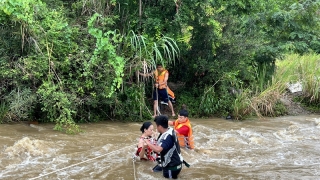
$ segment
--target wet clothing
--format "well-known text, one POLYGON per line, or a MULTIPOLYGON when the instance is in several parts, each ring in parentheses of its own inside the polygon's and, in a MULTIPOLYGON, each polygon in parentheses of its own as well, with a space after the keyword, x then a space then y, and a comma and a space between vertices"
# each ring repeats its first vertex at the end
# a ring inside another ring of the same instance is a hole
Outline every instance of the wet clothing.
POLYGON ((178 140, 174 131, 173 128, 169 128, 166 132, 162 134, 158 140, 157 144, 163 148, 163 149, 160 153, 161 163, 163 170, 163 176, 167 178, 172 178, 176 179, 182 168, 182 163, 184 162, 180 152, 180 147, 178 141, 178 140))
POLYGON ((174 129, 178 132, 177 135, 180 146, 181 147, 186 147, 190 149, 194 149, 194 141, 193 137, 192 128, 190 122, 191 121, 187 118, 186 122, 182 123, 179 122, 179 120, 174 121, 173 126, 174 124, 174 129))
MULTIPOLYGON (((171 170, 164 168, 163 171, 163 175, 165 178, 169 178, 176 179, 178 178, 178 174, 179 174, 182 168, 175 170, 171 170)), ((180 165, 181 167, 183 166, 181 165, 180 165)))
POLYGON ((157 165, 151 170, 154 172, 159 172, 163 170, 161 166, 162 165, 157 165))
MULTIPOLYGON (((156 153, 148 146, 149 147, 145 148, 145 154, 143 158, 140 158, 140 160, 145 160, 156 161, 157 157, 157 153, 156 153)), ((139 155, 142 150, 143 147, 137 147, 137 149, 135 155, 136 157, 140 157, 139 155)), ((156 144, 156 141, 153 141, 153 144, 156 144)), ((144 137, 140 137, 140 139, 144 139, 144 137)))
MULTIPOLYGON (((180 134, 186 136, 188 136, 189 131, 189 127, 184 125, 182 126, 178 129, 174 129, 180 134)), ((175 126, 176 122, 177 121, 174 121, 173 126, 175 126)))

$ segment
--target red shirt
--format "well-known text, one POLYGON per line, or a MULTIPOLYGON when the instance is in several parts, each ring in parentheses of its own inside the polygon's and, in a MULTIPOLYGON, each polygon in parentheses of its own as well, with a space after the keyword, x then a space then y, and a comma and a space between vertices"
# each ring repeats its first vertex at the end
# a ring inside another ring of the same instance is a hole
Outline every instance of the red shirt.
MULTIPOLYGON (((175 129, 178 133, 184 135, 184 136, 188 136, 189 131, 189 127, 184 125, 182 126, 178 129, 175 129)), ((174 127, 176 122, 176 121, 174 121, 173 124, 174 127)))

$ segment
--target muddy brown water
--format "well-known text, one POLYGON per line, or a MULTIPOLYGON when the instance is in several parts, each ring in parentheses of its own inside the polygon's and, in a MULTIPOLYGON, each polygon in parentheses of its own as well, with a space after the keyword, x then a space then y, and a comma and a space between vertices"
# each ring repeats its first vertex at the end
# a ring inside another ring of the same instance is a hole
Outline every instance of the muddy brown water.
MULTIPOLYGON (((198 119, 190 118, 193 126, 196 149, 192 151, 183 149, 182 154, 185 159, 191 165, 190 169, 184 166, 178 179, 289 179, 320 179, 320 115, 307 115, 305 116, 291 116, 275 118, 269 118, 262 120, 255 119, 242 122, 234 122, 221 119, 198 119)), ((0 160, 0 179, 103 179, 129 180, 140 179, 163 179, 161 173, 152 173, 151 168, 156 164, 149 162, 132 161, 132 157, 137 143, 137 138, 142 134, 139 130, 141 123, 102 122, 98 123, 80 125, 84 132, 78 135, 68 135, 52 130, 55 125, 49 124, 28 125, 21 123, 0 125, 0 145, 1 149, 0 160)))

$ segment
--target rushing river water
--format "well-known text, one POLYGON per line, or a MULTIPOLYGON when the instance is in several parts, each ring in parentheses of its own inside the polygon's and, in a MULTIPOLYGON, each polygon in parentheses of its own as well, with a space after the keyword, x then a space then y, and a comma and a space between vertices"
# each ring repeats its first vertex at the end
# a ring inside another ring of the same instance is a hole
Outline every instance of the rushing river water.
MULTIPOLYGON (((190 169, 184 166, 180 174, 179 179, 289 179, 320 179, 320 115, 309 115, 305 116, 292 116, 276 118, 269 118, 262 120, 249 120, 242 122, 234 122, 221 119, 196 119, 190 118, 193 126, 196 149, 192 151, 182 149, 183 158, 191 165, 190 169)), ((84 124, 80 127, 85 131, 78 135, 68 135, 52 130, 53 124, 26 125, 22 123, 14 124, 0 124, 0 145, 1 149, 0 160, 0 179, 108 179, 127 180, 142 179, 163 179, 161 173, 152 173, 151 168, 156 164, 148 162, 133 161, 132 157, 137 143, 137 138, 142 134, 139 130, 142 123, 102 122, 104 123, 84 124)))

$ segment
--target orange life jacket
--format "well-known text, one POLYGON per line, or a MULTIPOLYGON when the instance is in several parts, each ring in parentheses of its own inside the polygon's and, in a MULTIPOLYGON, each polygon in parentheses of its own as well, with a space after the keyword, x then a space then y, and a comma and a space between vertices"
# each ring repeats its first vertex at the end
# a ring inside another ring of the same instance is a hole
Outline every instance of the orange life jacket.
POLYGON ((180 145, 180 147, 186 147, 190 149, 194 149, 194 140, 193 136, 192 129, 189 119, 187 117, 187 121, 183 123, 179 123, 179 120, 176 120, 174 124, 175 125, 174 128, 176 130, 182 127, 183 126, 187 126, 189 129, 188 136, 185 136, 181 134, 177 133, 177 137, 180 145))
POLYGON ((173 99, 175 99, 175 96, 173 91, 167 86, 167 92, 169 96, 173 99))
POLYGON ((159 89, 163 89, 167 88, 167 84, 162 84, 163 83, 165 78, 165 74, 169 72, 167 70, 163 70, 159 75, 158 70, 155 70, 154 72, 155 76, 155 79, 156 83, 160 84, 161 83, 161 85, 159 87, 159 89))

